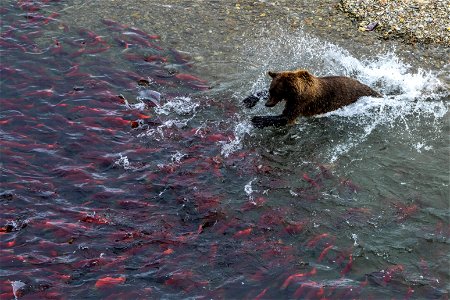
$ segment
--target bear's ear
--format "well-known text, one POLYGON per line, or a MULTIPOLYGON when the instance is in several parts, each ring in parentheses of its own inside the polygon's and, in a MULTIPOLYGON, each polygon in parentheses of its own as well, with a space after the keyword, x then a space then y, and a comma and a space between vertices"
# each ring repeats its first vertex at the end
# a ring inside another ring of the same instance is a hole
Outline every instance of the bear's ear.
POLYGON ((275 78, 278 74, 278 73, 270 71, 268 71, 268 75, 273 78, 275 78))
POLYGON ((312 78, 312 76, 308 71, 304 70, 299 70, 297 71, 296 72, 297 76, 306 81, 310 81, 312 78))

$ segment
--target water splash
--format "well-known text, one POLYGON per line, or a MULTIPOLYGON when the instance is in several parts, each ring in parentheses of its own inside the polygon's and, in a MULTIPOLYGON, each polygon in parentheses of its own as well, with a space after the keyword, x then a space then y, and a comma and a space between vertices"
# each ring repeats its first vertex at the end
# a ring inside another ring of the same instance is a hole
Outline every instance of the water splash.
POLYGON ((256 191, 254 190, 253 190, 252 186, 253 182, 257 179, 255 178, 253 179, 244 186, 244 190, 246 194, 249 198, 249 200, 253 200, 253 196, 252 194, 256 191))
POLYGON ((231 140, 227 142, 221 142, 221 153, 224 157, 228 157, 231 154, 241 149, 242 147, 242 142, 245 136, 250 135, 252 131, 252 125, 247 121, 242 121, 237 124, 236 125, 234 129, 234 138, 231 140))
MULTIPOLYGON (((352 55, 349 51, 331 43, 323 41, 302 31, 291 33, 280 29, 280 33, 263 39, 257 44, 246 45, 243 56, 251 56, 251 66, 247 71, 253 73, 254 82, 250 92, 254 92, 268 87, 269 77, 265 74, 269 70, 290 70, 298 68, 308 69, 317 76, 338 75, 350 76, 370 86, 384 95, 383 98, 364 97, 354 104, 318 117, 334 118, 349 125, 350 130, 328 150, 327 158, 332 162, 336 161, 340 157, 365 141, 372 135, 375 129, 390 128, 401 125, 400 129, 409 134, 412 139, 410 145, 414 149, 418 149, 414 129, 417 123, 423 122, 428 124, 441 121, 448 111, 448 105, 443 99, 450 94, 444 83, 439 80, 438 72, 420 69, 414 69, 395 54, 395 49, 389 52, 366 58, 358 58, 352 55)), ((260 114, 275 114, 259 104, 251 113, 260 114)), ((303 132, 310 129, 303 121, 299 120, 299 127, 303 132)), ((440 131, 437 125, 433 130, 440 131)))
POLYGON ((20 281, 12 281, 11 284, 13 290, 13 294, 15 299, 16 300, 19 298, 19 294, 18 293, 22 288, 26 286, 26 284, 20 281))
POLYGON ((131 166, 129 160, 127 156, 122 156, 121 152, 120 154, 119 152, 120 158, 113 163, 116 165, 122 167, 126 170, 129 170, 133 168, 131 166))
POLYGON ((186 154, 184 154, 178 151, 176 151, 171 157, 171 162, 175 164, 176 163, 180 163, 182 159, 182 158, 186 156, 186 154))
POLYGON ((187 126, 190 121, 196 117, 196 113, 197 109, 201 104, 189 97, 180 96, 170 99, 165 103, 161 105, 154 108, 155 114, 162 116, 166 116, 166 120, 160 125, 155 128, 150 128, 144 132, 139 134, 138 137, 142 138, 147 137, 153 138, 158 141, 165 139, 167 135, 165 131, 171 128, 182 128, 187 126))
POLYGON ((197 108, 200 104, 192 100, 192 98, 188 97, 176 97, 171 100, 167 102, 163 105, 159 107, 155 108, 155 112, 158 114, 168 115, 172 113, 178 114, 179 115, 183 115, 194 114, 197 108))
POLYGON ((139 95, 137 98, 137 100, 142 102, 142 103, 146 102, 149 103, 150 106, 159 106, 160 104, 161 99, 161 95, 159 92, 152 90, 148 89, 144 89, 139 91, 139 95))

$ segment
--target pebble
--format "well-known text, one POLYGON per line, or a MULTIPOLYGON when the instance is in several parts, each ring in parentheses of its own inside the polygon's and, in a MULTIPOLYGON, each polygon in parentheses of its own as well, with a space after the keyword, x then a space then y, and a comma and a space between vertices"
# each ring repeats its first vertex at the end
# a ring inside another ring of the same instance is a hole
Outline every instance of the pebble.
POLYGON ((376 31, 380 32, 385 39, 395 38, 399 38, 410 44, 420 43, 427 44, 441 44, 445 46, 450 46, 450 29, 449 25, 450 15, 450 2, 447 0, 401 0, 397 1, 379 0, 341 0, 339 8, 348 14, 359 22, 359 29, 371 30, 369 25, 377 23, 376 31))

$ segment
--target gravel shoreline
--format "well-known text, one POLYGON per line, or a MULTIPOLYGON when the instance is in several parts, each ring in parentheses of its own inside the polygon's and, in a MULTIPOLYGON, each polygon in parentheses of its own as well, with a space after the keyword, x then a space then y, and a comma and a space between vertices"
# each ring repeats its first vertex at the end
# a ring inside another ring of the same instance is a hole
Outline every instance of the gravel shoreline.
MULTIPOLYGON (((401 59, 414 67, 440 70, 449 69, 447 48, 449 31, 438 32, 437 27, 423 27, 428 31, 433 31, 427 37, 436 34, 448 34, 440 43, 421 43, 409 44, 392 32, 383 37, 384 26, 379 25, 371 31, 366 31, 367 25, 359 23, 366 21, 368 25, 374 21, 367 19, 357 22, 355 17, 343 12, 343 8, 355 7, 355 12, 366 9, 367 13, 383 8, 382 2, 396 2, 398 7, 406 6, 414 0, 320 0, 236 0, 232 1, 212 0, 143 0, 139 1, 127 0, 98 0, 94 1, 68 0, 61 18, 63 23, 74 24, 93 30, 102 27, 101 19, 110 19, 130 26, 134 26, 149 33, 159 35, 166 48, 173 48, 185 52, 193 58, 196 64, 196 69, 203 73, 207 72, 215 76, 239 72, 245 59, 242 54, 247 45, 258 45, 260 40, 275 37, 281 30, 295 34, 299 32, 310 34, 324 41, 328 41, 347 50, 356 57, 365 57, 374 56, 395 50, 401 59), (376 3, 377 7, 367 8, 371 3, 376 3)), ((414 11, 408 11, 410 17, 404 18, 405 23, 418 22, 427 22, 423 19, 415 20, 414 11)), ((392 13, 381 16, 402 23, 392 13)), ((421 0, 439 3, 442 7, 448 0, 421 0)), ((445 12, 433 12, 433 17, 448 14, 448 7, 445 12)), ((437 5, 430 5, 430 10, 437 5)), ((217 77, 218 82, 224 78, 217 77)), ((441 22, 446 20, 439 17, 441 22)))
POLYGON ((374 30, 380 33, 383 38, 388 39, 393 37, 400 38, 409 44, 420 43, 428 44, 433 43, 450 46, 450 2, 447 0, 398 0, 394 1, 390 0, 341 0, 339 7, 351 17, 359 21, 359 31, 370 31, 374 30))

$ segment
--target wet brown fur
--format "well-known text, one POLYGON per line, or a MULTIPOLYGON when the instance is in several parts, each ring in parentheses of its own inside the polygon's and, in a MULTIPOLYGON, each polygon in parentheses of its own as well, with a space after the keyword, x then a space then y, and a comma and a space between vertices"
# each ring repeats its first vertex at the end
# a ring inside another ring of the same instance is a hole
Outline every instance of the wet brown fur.
MULTIPOLYGON (((286 119, 286 124, 293 124, 299 116, 311 116, 321 114, 335 110, 355 102, 361 97, 366 96, 382 97, 380 94, 369 87, 352 78, 341 76, 316 77, 305 70, 295 70, 297 71, 271 72, 267 73, 273 78, 269 90, 269 98, 265 105, 269 107, 274 106, 281 101, 285 100, 286 104, 281 116, 275 116, 279 119, 281 118, 286 119)), ((277 125, 277 124, 269 124, 269 117, 256 117, 255 120, 259 120, 268 124, 259 124, 264 126, 277 125)))

